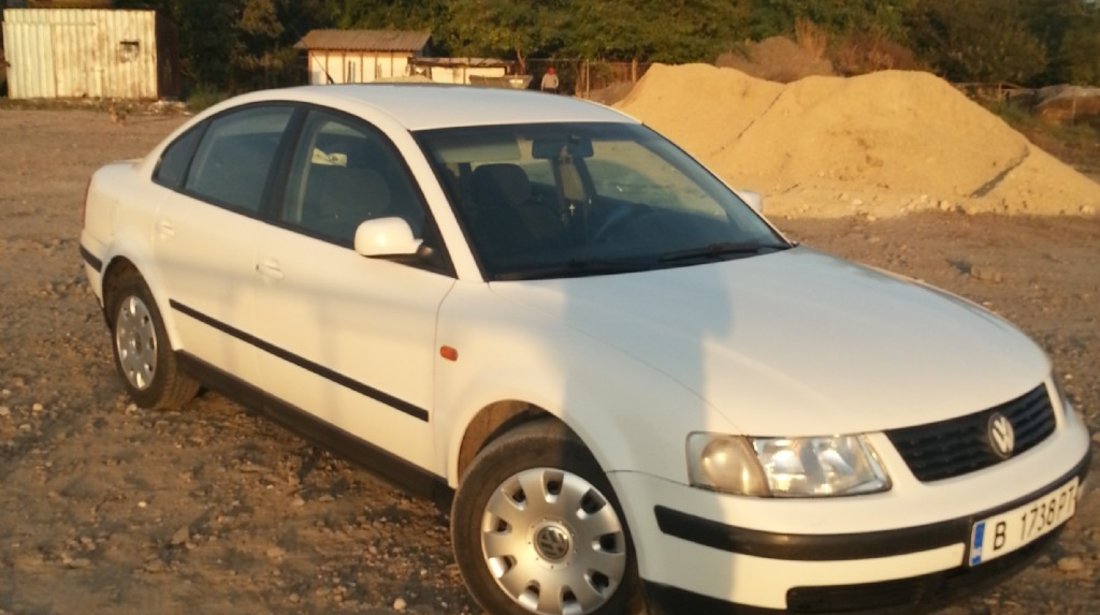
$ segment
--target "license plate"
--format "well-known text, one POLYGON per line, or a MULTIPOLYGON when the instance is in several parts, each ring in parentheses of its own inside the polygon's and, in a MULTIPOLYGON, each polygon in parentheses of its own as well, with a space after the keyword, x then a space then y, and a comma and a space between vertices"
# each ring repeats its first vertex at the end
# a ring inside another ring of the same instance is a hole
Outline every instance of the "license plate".
POLYGON ((975 523, 972 528, 968 561, 970 566, 976 566, 1012 552, 1050 532, 1074 515, 1078 491, 1078 478, 1075 477, 1055 490, 1017 508, 986 518, 975 523))

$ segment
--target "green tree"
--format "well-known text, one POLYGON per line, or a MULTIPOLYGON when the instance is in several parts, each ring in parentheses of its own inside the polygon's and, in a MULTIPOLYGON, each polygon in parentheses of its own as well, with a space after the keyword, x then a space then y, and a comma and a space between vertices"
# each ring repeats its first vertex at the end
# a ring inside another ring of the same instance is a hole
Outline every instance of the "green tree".
POLYGON ((1058 73, 1059 81, 1077 84, 1100 86, 1100 15, 1095 11, 1090 15, 1081 16, 1070 23, 1057 50, 1058 73))
POLYGON ((880 33, 892 39, 905 40, 905 17, 912 10, 919 0, 752 0, 750 15, 750 25, 753 38, 760 39, 776 35, 789 35, 794 32, 795 22, 800 18, 807 19, 831 33, 844 35, 856 33, 880 33))
POLYGON ((642 60, 673 62, 711 61, 719 51, 727 48, 735 41, 747 36, 748 0, 681 0, 674 2, 655 0, 632 1, 622 0, 572 0, 569 20, 565 24, 565 52, 570 55, 591 59, 642 60))
POLYGON ((526 58, 537 55, 552 55, 561 48, 565 23, 569 6, 568 0, 452 0, 449 4, 448 16, 451 24, 450 41, 452 50, 463 55, 484 55, 514 58, 518 64, 519 72, 526 72, 526 58))
POLYGON ((972 0, 966 3, 953 0, 922 0, 909 16, 910 36, 919 54, 947 78, 956 81, 978 81, 985 82, 1002 81, 1027 82, 1041 73, 1047 68, 1047 53, 1043 42, 1034 34, 1026 17, 1027 0, 972 0))

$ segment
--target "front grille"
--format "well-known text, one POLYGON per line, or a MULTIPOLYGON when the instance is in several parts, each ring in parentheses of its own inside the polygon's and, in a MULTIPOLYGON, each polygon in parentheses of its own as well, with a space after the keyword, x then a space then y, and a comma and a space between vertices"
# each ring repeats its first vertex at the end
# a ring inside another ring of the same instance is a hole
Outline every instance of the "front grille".
POLYGON ((906 462, 913 474, 922 482, 934 481, 958 476, 994 465, 1003 460, 993 449, 989 441, 988 426, 990 415, 997 411, 1011 422, 1016 437, 1012 456, 1018 455, 1038 444, 1052 433, 1055 427, 1054 411, 1045 385, 1041 385, 1020 397, 990 409, 953 419, 903 429, 889 430, 886 434, 906 462))

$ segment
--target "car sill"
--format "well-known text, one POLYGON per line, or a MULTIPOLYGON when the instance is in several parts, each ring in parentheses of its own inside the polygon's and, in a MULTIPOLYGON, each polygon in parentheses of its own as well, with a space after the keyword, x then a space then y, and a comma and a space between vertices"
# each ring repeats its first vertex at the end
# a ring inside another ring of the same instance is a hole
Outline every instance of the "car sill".
POLYGON ((401 490, 433 500, 444 510, 448 510, 453 491, 442 477, 399 458, 388 452, 293 405, 271 395, 183 351, 176 353, 182 368, 201 382, 315 444, 333 452, 377 475, 401 490))

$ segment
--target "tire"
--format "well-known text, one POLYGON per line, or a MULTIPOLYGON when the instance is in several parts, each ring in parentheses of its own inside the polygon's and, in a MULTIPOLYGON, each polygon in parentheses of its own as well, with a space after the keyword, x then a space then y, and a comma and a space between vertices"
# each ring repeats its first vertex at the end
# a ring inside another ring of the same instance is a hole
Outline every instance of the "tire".
POLYGON ((141 407, 152 409, 178 409, 195 397, 200 386, 197 381, 181 372, 156 303, 145 283, 135 271, 123 272, 112 286, 107 300, 107 313, 116 368, 130 397, 141 407))
POLYGON ((638 611, 641 601, 634 548, 620 506, 605 475, 589 451, 565 426, 553 420, 539 420, 518 427, 489 444, 474 460, 459 487, 452 506, 451 527, 455 557, 471 594, 483 609, 495 615, 621 615, 638 611))

